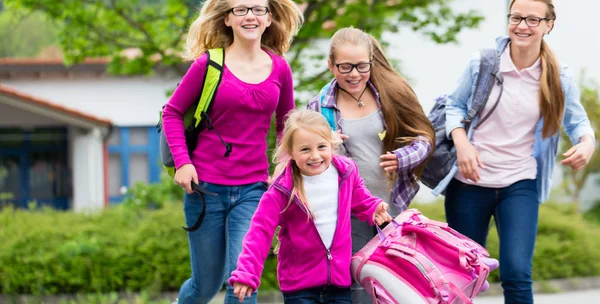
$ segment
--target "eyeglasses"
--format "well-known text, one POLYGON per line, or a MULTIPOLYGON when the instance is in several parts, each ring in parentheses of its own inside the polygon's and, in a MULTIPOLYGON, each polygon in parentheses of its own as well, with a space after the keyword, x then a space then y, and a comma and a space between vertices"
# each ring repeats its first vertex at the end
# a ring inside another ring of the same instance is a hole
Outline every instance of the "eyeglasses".
POLYGON ((524 19, 526 24, 526 25, 530 27, 535 27, 539 26, 540 22, 544 20, 548 21, 553 19, 549 18, 543 18, 530 16, 526 17, 524 17, 514 14, 508 14, 507 16, 510 24, 515 25, 519 25, 524 19))
POLYGON ((366 73, 370 71, 372 66, 372 62, 360 62, 356 64, 344 63, 342 63, 338 64, 334 62, 334 64, 337 68, 338 72, 342 74, 347 74, 351 73, 354 68, 360 73, 366 73))
POLYGON ((230 12, 234 14, 232 15, 239 16, 243 16, 247 15, 249 11, 253 11, 251 12, 256 16, 261 16, 266 15, 269 11, 268 7, 262 6, 256 6, 254 7, 235 7, 230 9, 230 12))

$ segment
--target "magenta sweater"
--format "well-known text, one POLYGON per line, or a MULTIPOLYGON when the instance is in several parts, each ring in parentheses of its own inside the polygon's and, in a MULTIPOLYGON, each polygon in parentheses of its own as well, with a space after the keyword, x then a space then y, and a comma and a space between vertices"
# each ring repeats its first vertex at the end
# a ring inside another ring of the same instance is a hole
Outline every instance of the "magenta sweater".
POLYGON ((232 143, 232 153, 224 158, 225 150, 215 132, 205 129, 200 132, 197 145, 190 158, 185 142, 183 122, 183 114, 196 100, 203 86, 207 58, 204 54, 192 64, 166 105, 163 114, 163 126, 166 138, 174 158, 176 169, 191 162, 197 170, 199 180, 222 185, 242 185, 267 180, 269 165, 266 152, 267 148, 266 138, 273 113, 276 113, 276 129, 279 139, 284 125, 284 116, 295 107, 293 95, 293 85, 291 69, 285 59, 269 52, 273 62, 272 72, 264 82, 256 84, 249 84, 237 78, 225 65, 221 81, 214 101, 208 113, 216 130, 226 142, 232 143))
POLYGON ((277 275, 281 291, 285 293, 298 291, 326 285, 330 285, 347 288, 352 282, 350 267, 352 252, 351 229, 351 214, 355 215, 361 220, 373 225, 373 215, 382 200, 371 195, 359 173, 356 162, 344 156, 334 156, 331 164, 339 171, 338 216, 333 241, 329 249, 325 247, 313 221, 308 219, 308 213, 296 197, 291 206, 284 212, 290 198, 292 186, 291 165, 286 168, 262 197, 243 242, 243 248, 237 263, 237 269, 233 271, 228 281, 231 286, 236 282, 247 284, 255 290, 259 287, 264 264, 271 247, 273 235, 279 224, 280 228, 278 235, 280 246, 278 257, 277 275))

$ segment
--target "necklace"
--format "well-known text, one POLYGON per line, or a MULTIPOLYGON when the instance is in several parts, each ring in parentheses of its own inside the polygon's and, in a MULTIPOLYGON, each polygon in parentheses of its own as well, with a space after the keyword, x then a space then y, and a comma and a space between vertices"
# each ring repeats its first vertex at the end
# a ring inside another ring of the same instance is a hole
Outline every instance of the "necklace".
POLYGON ((363 107, 365 105, 361 98, 366 90, 367 88, 367 86, 365 86, 365 87, 361 93, 358 98, 356 98, 351 94, 345 90, 340 86, 338 86, 339 90, 343 91, 344 92, 350 96, 350 97, 356 101, 359 107, 363 107))

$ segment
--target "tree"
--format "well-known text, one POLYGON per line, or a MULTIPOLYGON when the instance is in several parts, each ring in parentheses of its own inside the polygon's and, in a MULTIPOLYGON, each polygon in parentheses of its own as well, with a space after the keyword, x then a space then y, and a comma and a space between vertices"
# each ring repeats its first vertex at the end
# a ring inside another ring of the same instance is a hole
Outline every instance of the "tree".
MULTIPOLYGON (((200 1, 194 0, 6 0, 7 6, 42 12, 53 19, 64 23, 57 35, 67 64, 76 63, 87 57, 110 56, 113 60, 109 71, 120 74, 150 73, 158 62, 181 74, 185 73, 179 53, 183 48, 187 27, 197 15, 200 1), (123 54, 123 49, 134 48, 141 50, 136 58, 126 58, 123 54)), ((298 82, 296 90, 313 90, 323 84, 326 73, 323 50, 315 49, 314 45, 318 39, 330 37, 339 27, 352 26, 364 29, 379 39, 383 32, 396 32, 404 27, 420 32, 439 43, 455 42, 457 34, 464 28, 475 28, 483 18, 474 12, 456 13, 451 10, 446 0, 299 0, 299 4, 304 8, 305 23, 287 55, 298 82), (306 65, 306 59, 320 60, 317 69, 306 65)))
POLYGON ((0 1, 0 42, 0 58, 5 57, 32 57, 38 55, 41 50, 45 47, 56 43, 56 26, 45 16, 38 12, 26 15, 21 12, 13 10, 2 10, 0 1))
MULTIPOLYGON (((589 177, 600 172, 600 152, 596 150, 588 165, 583 169, 576 171, 569 168, 565 168, 563 174, 563 187, 565 191, 578 206, 582 209, 580 202, 581 193, 589 177)), ((581 94, 581 103, 586 110, 589 119, 594 130, 596 139, 600 138, 600 87, 596 84, 586 84, 583 79, 585 79, 582 73, 580 86, 581 94)), ((561 148, 563 152, 567 151, 572 145, 571 141, 564 131, 561 134, 561 148)))

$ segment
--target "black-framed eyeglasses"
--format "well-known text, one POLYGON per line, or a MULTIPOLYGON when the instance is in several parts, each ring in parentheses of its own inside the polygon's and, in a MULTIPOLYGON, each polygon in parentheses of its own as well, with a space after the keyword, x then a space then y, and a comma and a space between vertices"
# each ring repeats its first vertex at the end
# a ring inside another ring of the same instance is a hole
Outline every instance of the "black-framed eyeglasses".
POLYGON ((544 20, 548 21, 553 19, 549 18, 543 18, 530 16, 526 17, 524 17, 514 14, 508 14, 507 17, 509 21, 510 24, 515 25, 519 25, 524 19, 526 24, 526 25, 530 27, 535 27, 539 26, 540 22, 544 20))
POLYGON ((253 7, 235 7, 230 9, 230 11, 233 15, 238 16, 243 16, 247 15, 249 11, 253 11, 251 12, 256 16, 261 16, 266 15, 269 11, 268 7, 262 6, 255 6, 253 7))
POLYGON ((342 74, 348 74, 352 72, 352 70, 356 68, 356 70, 360 73, 366 73, 370 71, 372 66, 372 62, 360 62, 356 64, 346 63, 339 63, 339 64, 334 62, 334 64, 337 68, 338 72, 342 74))

